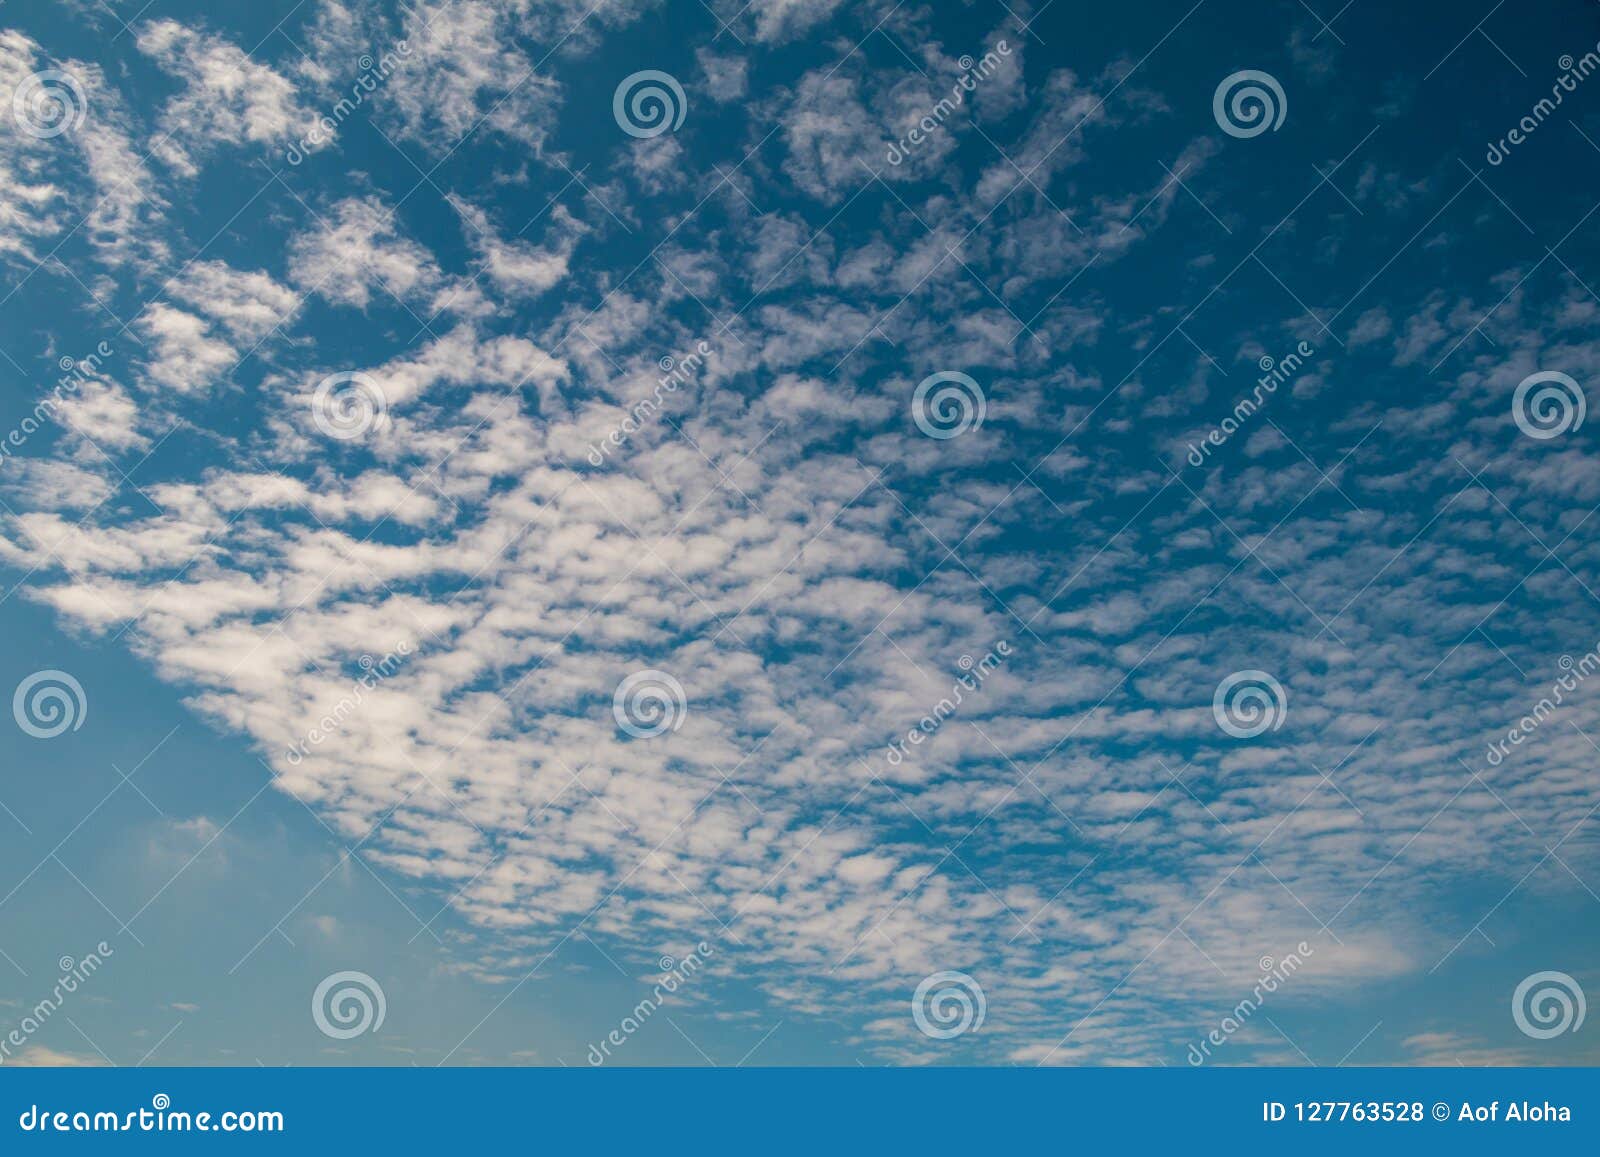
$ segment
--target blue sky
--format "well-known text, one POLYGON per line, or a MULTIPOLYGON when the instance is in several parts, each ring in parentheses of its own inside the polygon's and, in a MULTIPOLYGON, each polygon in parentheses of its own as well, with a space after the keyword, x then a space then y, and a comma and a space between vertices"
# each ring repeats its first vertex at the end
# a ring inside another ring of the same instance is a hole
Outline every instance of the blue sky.
POLYGON ((12 2, 0 10, 0 502, 4 688, 65 688, 63 700, 18 699, 0 789, 0 1026, 18 1026, 90 952, 101 965, 6 1052, 5 1063, 530 1064, 621 1064, 1188 1064, 1256 1064, 1592 1063, 1600 1056, 1576 1003, 1598 991, 1600 476, 1586 404, 1599 375, 1600 12, 1593 4, 1143 3, 1127 6, 609 0, 308 0, 255 5, 12 2), (368 1001, 312 1008, 319 985, 343 972, 368 1001))

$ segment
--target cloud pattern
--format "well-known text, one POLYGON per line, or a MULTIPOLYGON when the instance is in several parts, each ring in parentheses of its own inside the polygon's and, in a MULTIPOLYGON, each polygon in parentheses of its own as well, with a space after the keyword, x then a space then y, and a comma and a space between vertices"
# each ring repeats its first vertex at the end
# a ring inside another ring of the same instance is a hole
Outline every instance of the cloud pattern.
MULTIPOLYGON (((1286 124, 1258 140, 1228 136, 1210 118, 1220 3, 1109 37, 1115 48, 1076 59, 1040 41, 1046 14, 803 0, 681 6, 319 0, 264 42, 151 14, 133 25, 133 49, 169 77, 147 108, 110 63, 65 59, 22 31, 0 36, 0 107, 30 73, 55 66, 79 78, 90 114, 79 132, 45 141, 5 128, 0 253, 16 279, 61 280, 87 303, 54 344, 117 349, 58 409, 53 433, 7 459, 0 556, 17 590, 68 629, 121 640, 375 866, 432 888, 478 930, 460 957, 508 997, 575 934, 673 957, 714 942, 719 977, 752 984, 789 1015, 848 1022, 851 1046, 884 1060, 1178 1064, 1196 1026, 1249 990, 1266 959, 1312 945, 1297 992, 1338 1006, 1482 951, 1498 906, 1549 893, 1595 894, 1600 698, 1579 679, 1556 712, 1496 760, 1493 746, 1600 645, 1599 473, 1589 425, 1533 439, 1512 419, 1517 385, 1543 369, 1600 382, 1591 208, 1554 196, 1534 213, 1453 140, 1425 155, 1430 81, 1414 66, 1382 102, 1329 81, 1323 53, 1358 53, 1285 8, 1261 42, 1290 93, 1286 124), (689 102, 681 130, 638 139, 611 124, 612 43, 692 28, 668 61, 689 102), (982 1029, 935 1053, 905 1007, 920 980, 947 969, 975 977, 987 1000, 982 1029), (1219 727, 1212 695, 1236 671, 1271 673, 1280 726, 1244 738, 1219 727), (956 371, 975 385, 984 411, 955 437, 927 437, 914 399, 924 378, 956 371), (671 728, 642 736, 618 724, 617 686, 641 671, 666 673, 682 692, 671 728), (409 53, 302 165, 284 159, 374 59, 404 41, 409 53), (188 187, 215 165, 242 170, 239 227, 202 230, 188 187), (366 393, 359 437, 328 437, 317 390, 341 373, 366 393), (1441 902, 1468 880, 1486 904, 1441 902), (355 711, 336 709, 379 662, 355 711), (1004 65, 964 90, 986 52, 1004 65)), ((1450 1025, 1404 1044, 1414 1060, 1489 1053, 1450 1025)), ((1558 146, 1592 167, 1580 111, 1558 146)))

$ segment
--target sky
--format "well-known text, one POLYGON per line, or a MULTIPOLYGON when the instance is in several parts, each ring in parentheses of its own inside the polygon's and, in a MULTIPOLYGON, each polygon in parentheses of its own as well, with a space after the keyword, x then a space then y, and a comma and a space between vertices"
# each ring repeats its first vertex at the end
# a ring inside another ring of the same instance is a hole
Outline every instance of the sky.
POLYGON ((12 697, 0 777, 0 1064, 1071 1065, 1597 1064, 1586 998, 1600 992, 1600 469, 1587 403, 1600 374, 1600 7, 1590 3, 1187 0, 1125 4, 796 0, 287 0, 228 6, 161 0, 9 0, 0 17, 0 690, 12 697))

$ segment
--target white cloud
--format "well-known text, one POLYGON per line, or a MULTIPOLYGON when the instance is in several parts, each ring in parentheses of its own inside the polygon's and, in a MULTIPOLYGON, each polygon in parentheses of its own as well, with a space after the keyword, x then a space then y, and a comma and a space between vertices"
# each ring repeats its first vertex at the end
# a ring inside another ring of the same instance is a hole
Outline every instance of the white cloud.
POLYGON ((376 289, 399 299, 435 291, 444 277, 431 255, 416 242, 399 234, 391 211, 373 197, 343 199, 290 243, 288 276, 306 294, 315 293, 335 303, 366 308, 376 289))
POLYGON ((216 144, 271 146, 308 135, 319 115, 301 100, 294 82, 221 38, 188 28, 171 19, 147 22, 138 32, 137 47, 162 67, 185 82, 185 90, 168 101, 161 114, 158 137, 151 143, 151 150, 183 177, 198 173, 197 159, 216 144))
POLYGON ((21 1067, 51 1067, 56 1068, 105 1067, 110 1063, 98 1055, 59 1051, 41 1045, 29 1045, 7 1063, 21 1067))
POLYGON ((299 305, 299 296, 266 273, 236 270, 223 261, 205 260, 191 262, 168 287, 169 295, 219 322, 237 341, 253 343, 293 316, 299 305))
POLYGON ((540 247, 516 237, 505 238, 498 235, 485 212, 453 195, 449 200, 467 226, 468 240, 482 258, 485 271, 494 287, 511 298, 538 296, 564 280, 568 274, 568 265, 580 228, 569 213, 558 204, 551 211, 549 231, 555 237, 552 245, 540 247))
POLYGON ((115 88, 108 84, 99 66, 72 60, 52 61, 38 44, 20 32, 0 30, 0 98, 7 113, 0 146, 0 253, 33 266, 55 248, 42 243, 81 231, 101 259, 114 265, 136 258, 159 260, 167 254, 166 242, 151 230, 162 218, 165 204, 155 189, 154 179, 132 142, 133 125, 115 88), (69 79, 53 83, 54 90, 66 103, 67 128, 43 139, 25 132, 12 114, 17 88, 31 76, 55 70, 69 79))
MULTIPOLYGON (((968 135, 983 171, 955 168, 959 125, 879 186, 865 169, 930 91, 912 68, 815 67, 755 114, 783 116, 779 139, 723 181, 698 168, 691 135, 619 153, 612 177, 623 219, 651 223, 647 261, 577 247, 617 223, 578 194, 549 210, 538 240, 520 240, 494 186, 447 191, 462 226, 432 249, 394 217, 399 195, 343 195, 263 234, 287 255, 283 277, 201 256, 138 319, 150 347, 134 392, 97 380, 63 406, 66 425, 113 452, 147 448, 170 402, 217 391, 248 342, 270 341, 277 360, 237 401, 244 430, 185 431, 141 500, 78 515, 120 481, 98 454, 67 436, 61 459, 18 473, 24 506, 0 520, 0 559, 35 574, 25 592, 85 630, 117 632, 206 716, 248 738, 290 791, 393 871, 438 888, 483 934, 462 952, 480 973, 521 977, 571 928, 635 944, 717 939, 734 974, 802 1013, 860 1019, 862 1048, 907 1061, 927 1054, 903 1006, 922 975, 968 967, 990 993, 983 1056, 1037 1062, 1152 1062, 1290 945, 1317 946, 1294 999, 1333 1001, 1430 968, 1464 929, 1410 918, 1440 878, 1519 875, 1593 809, 1592 753, 1575 730, 1546 727, 1484 791, 1455 759, 1499 726, 1484 710, 1526 694, 1497 648, 1537 665, 1592 634, 1585 522, 1600 476, 1580 448, 1519 443, 1504 417, 1517 379, 1548 358, 1591 376, 1600 363, 1583 294, 1562 294, 1533 326, 1513 296, 1440 389, 1309 417, 1287 391, 1217 468, 1168 477, 1175 436, 1216 420, 1221 369, 1189 344, 1276 349, 1300 317, 1210 315, 1181 343, 1168 315, 1076 273, 1148 248, 1186 217, 1214 225, 1156 163, 1104 183, 1086 162, 1098 132, 1162 116, 1160 101, 1113 70, 1089 83, 1059 71, 979 105, 1005 154, 968 135), (1210 698, 1224 675, 1269 666, 1291 695, 1286 729, 1247 744, 1217 731, 1210 698), (968 367, 988 396, 984 427, 945 443, 921 436, 909 410, 917 381, 950 367, 968 367), (617 727, 611 697, 622 678, 648 667, 672 673, 688 700, 681 728, 646 741, 617 727), (329 439, 310 410, 318 382, 339 370, 367 375, 387 410, 366 440, 329 439), (901 762, 884 756, 999 639, 1015 654, 901 762), (410 651, 320 743, 291 748, 347 697, 370 657, 410 651), (300 294, 340 307, 335 334, 306 324, 300 294), (667 390, 661 380, 704 340, 710 352, 667 390), (598 468, 585 453, 613 429, 627 433, 598 468), (1528 576, 1545 542, 1562 558, 1528 576)), ((557 112, 557 90, 520 45, 526 33, 585 13, 452 0, 418 8, 417 55, 377 100, 378 113, 442 154, 477 122, 522 144, 529 184, 557 112)), ((161 115, 201 144, 282 139, 304 110, 276 72, 250 94, 217 71, 237 49, 166 22, 146 29, 146 48, 191 81, 161 115)), ((1353 356, 1431 362, 1504 293, 1504 289, 1370 307, 1353 326, 1353 356)), ((67 195, 20 151, 6 243, 21 257, 51 236, 67 195)), ((762 40, 801 36, 835 6, 783 3, 751 9, 762 40)), ((1216 142, 1171 134, 1158 155, 1190 182, 1211 174, 1216 142)), ((708 86, 731 103, 749 79, 736 64, 702 56, 708 86)), ((344 44, 361 14, 330 4, 317 35, 344 44)), ((1571 722, 1600 726, 1600 699, 1573 700, 1571 722)), ((8 79, 34 50, 6 39, 8 79)), ((1419 1057, 1465 1044, 1419 1039, 1419 1057)))
POLYGON ((735 54, 720 54, 709 48, 701 48, 696 50, 696 58, 705 76, 705 87, 708 94, 716 102, 723 103, 744 98, 748 88, 748 59, 735 54))
POLYGON ((476 129, 503 134, 536 149, 542 147, 560 92, 555 82, 535 68, 537 57, 531 58, 517 45, 515 7, 476 0, 425 0, 410 9, 404 32, 412 50, 411 60, 387 83, 382 103, 393 110, 400 133, 442 151, 456 145, 468 132, 476 129))
POLYGON ((226 375, 238 360, 238 352, 228 343, 210 336, 210 325, 197 316, 160 303, 148 306, 137 322, 138 328, 151 340, 144 380, 150 387, 174 391, 182 396, 209 392, 222 383, 226 375))
POLYGON ((149 439, 140 430, 140 411, 126 391, 113 381, 94 379, 83 382, 71 395, 64 395, 57 408, 67 429, 105 450, 141 449, 149 444, 149 439))

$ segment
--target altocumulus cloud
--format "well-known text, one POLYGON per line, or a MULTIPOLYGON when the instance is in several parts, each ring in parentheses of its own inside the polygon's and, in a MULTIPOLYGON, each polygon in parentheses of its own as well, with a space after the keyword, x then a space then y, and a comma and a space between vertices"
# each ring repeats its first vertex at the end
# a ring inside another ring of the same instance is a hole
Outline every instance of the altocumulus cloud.
MULTIPOLYGON (((1209 120, 1209 87, 1134 66, 1159 35, 1129 36, 1126 59, 1059 64, 1007 20, 947 30, 937 8, 756 2, 738 23, 750 44, 677 64, 690 107, 678 132, 647 141, 610 128, 603 46, 664 18, 637 5, 422 3, 407 9, 323 0, 293 23, 293 55, 169 18, 137 21, 135 48, 180 85, 153 108, 131 99, 107 65, 77 64, 92 115, 57 143, 6 138, 0 254, 21 276, 88 214, 77 258, 136 333, 64 413, 37 466, 7 475, 0 558, 66 628, 119 638, 217 726, 253 743, 277 778, 380 867, 437 888, 480 932, 462 951, 487 975, 518 980, 573 932, 630 946, 717 945, 701 999, 740 979, 796 1015, 864 1015, 859 1043, 893 1060, 929 1055, 906 1004, 924 977, 956 969, 982 984, 987 1013, 959 1046, 988 1061, 1168 1061, 1256 980, 1263 957, 1315 945, 1281 999, 1354 1000, 1372 985, 1421 976, 1459 950, 1479 914, 1413 915, 1453 875, 1510 887, 1554 847, 1572 876, 1592 879, 1600 702, 1580 692, 1487 782, 1473 755, 1533 706, 1523 698, 1593 646, 1600 474, 1581 426, 1559 440, 1522 437, 1510 411, 1517 384, 1541 368, 1600 382, 1592 294, 1511 257, 1441 290, 1410 277, 1351 295, 1468 177, 1443 164, 1402 190, 1369 165, 1371 124, 1347 109, 1312 152, 1325 166, 1351 154, 1340 194, 1307 165, 1269 189, 1216 163, 1261 143, 1224 137, 1209 120), (210 245, 184 211, 188 184, 240 159, 260 165, 255 245, 210 245), (1193 468, 1182 448, 1225 417, 1266 351, 1316 347, 1317 368, 1262 406, 1259 427, 1193 468), (411 54, 328 146, 285 173, 280 154, 348 84, 348 55, 406 38, 411 54), (883 170, 885 150, 1002 37, 1020 61, 904 166, 883 170), (1286 694, 1281 725, 1244 738, 1218 727, 1212 693, 1236 671, 1267 671, 1286 694), (952 438, 927 437, 912 412, 919 381, 955 371, 980 391, 984 411, 952 438), (614 691, 641 670, 668 674, 682 692, 673 726, 641 737, 618 725, 614 691), (331 439, 315 419, 319 384, 339 373, 369 394, 360 437, 331 439), (664 399, 598 467, 586 452, 655 397, 664 399), (382 656, 406 654, 329 727, 321 723, 382 656), (1002 640, 1011 650, 958 705, 951 688, 1002 640), (1319 246, 1285 225, 1281 245, 1248 262, 1251 246, 1286 221, 1342 239, 1319 246), (415 165, 366 170, 365 147, 415 147, 415 165), (928 717, 939 723, 891 765, 878 755, 928 717), (688 350, 705 353, 668 394, 655 387, 688 350), (1308 305, 1283 289, 1338 267, 1308 305), (111 500, 130 470, 143 499, 111 500), (1431 365, 1428 389, 1392 386, 1431 365)), ((0 37, 0 108, 50 53, 29 35, 0 37)), ((1467 243, 1458 219, 1435 242, 1450 257, 1467 243)))

